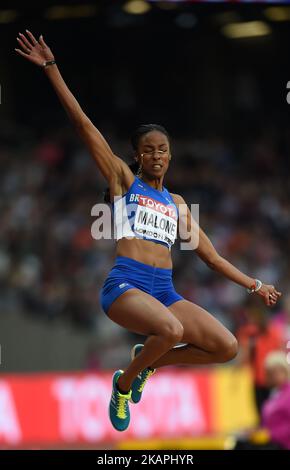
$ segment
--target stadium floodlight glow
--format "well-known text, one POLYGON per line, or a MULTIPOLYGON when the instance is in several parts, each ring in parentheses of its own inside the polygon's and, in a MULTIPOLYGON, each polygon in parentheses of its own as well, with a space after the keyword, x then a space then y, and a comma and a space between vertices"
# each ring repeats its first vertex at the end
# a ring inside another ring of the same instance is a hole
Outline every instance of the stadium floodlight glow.
POLYGON ((151 8, 151 7, 148 2, 147 2, 143 0, 129 0, 123 5, 123 9, 126 13, 139 15, 137 14, 144 14, 148 12, 151 8))
POLYGON ((56 20, 60 19, 77 18, 85 18, 93 16, 96 14, 97 9, 95 5, 87 4, 82 5, 69 5, 71 6, 63 5, 58 5, 47 8, 44 15, 47 19, 56 20))
POLYGON ((0 10, 0 22, 1 24, 10 23, 14 21, 15 21, 18 16, 18 12, 15 10, 0 10))
POLYGON ((269 20, 274 21, 289 21, 290 19, 290 7, 281 7, 275 6, 277 7, 269 7, 264 10, 264 14, 269 20))
POLYGON ((249 21, 251 22, 234 23, 230 23, 222 27, 221 30, 222 34, 227 37, 233 39, 247 38, 254 37, 265 36, 271 34, 271 30, 270 26, 266 23, 262 21, 249 21))

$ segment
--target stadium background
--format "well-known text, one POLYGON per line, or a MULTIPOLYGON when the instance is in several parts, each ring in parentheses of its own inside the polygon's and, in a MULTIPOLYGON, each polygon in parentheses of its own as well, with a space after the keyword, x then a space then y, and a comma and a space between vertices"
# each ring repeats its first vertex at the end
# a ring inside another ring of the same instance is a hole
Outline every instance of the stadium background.
POLYGON ((270 330, 275 329, 282 314, 288 318, 280 329, 281 349, 286 351, 290 337, 289 266, 289 169, 290 127, 287 83, 290 76, 287 48, 290 37, 290 10, 286 6, 209 4, 182 2, 138 2, 139 13, 126 1, 43 2, 37 8, 28 2, 23 5, 12 0, 0 8, 1 99, 0 150, 0 331, 1 353, 0 402, 0 447, 107 447, 222 448, 231 446, 235 436, 257 426, 259 419, 255 403, 255 369, 240 358, 226 366, 199 368, 165 368, 152 378, 142 403, 133 410, 130 430, 122 435, 112 431, 107 416, 111 371, 126 366, 131 345, 142 338, 130 334, 110 322, 100 309, 99 291, 113 261, 114 241, 91 239, 92 205, 102 201, 102 193, 106 185, 59 104, 43 72, 14 53, 17 33, 28 28, 37 35, 42 34, 54 53, 63 76, 85 111, 109 141, 114 151, 129 162, 133 158, 128 137, 139 123, 154 122, 163 124, 172 135, 173 161, 165 183, 171 191, 183 194, 188 203, 200 204, 200 223, 220 253, 246 272, 269 283, 275 283, 284 294, 284 300, 272 311, 250 301, 245 291, 212 272, 192 253, 174 250, 175 284, 181 294, 206 308, 236 334, 249 323, 251 315, 263 318, 270 330))

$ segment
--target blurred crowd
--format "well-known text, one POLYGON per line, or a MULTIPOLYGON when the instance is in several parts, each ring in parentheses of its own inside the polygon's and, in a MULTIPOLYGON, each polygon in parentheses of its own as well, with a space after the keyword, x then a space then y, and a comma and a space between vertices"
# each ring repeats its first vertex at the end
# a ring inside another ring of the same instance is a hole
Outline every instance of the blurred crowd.
MULTIPOLYGON (((111 240, 94 240, 91 235, 91 226, 95 219, 91 214, 92 206, 102 201, 106 183, 98 172, 92 158, 69 126, 51 131, 41 136, 35 136, 28 129, 7 126, 1 137, 0 154, 0 212, 0 268, 1 310, 16 308, 39 319, 69 321, 78 328, 102 330, 102 322, 108 329, 108 321, 101 310, 99 299, 100 288, 113 263, 115 242, 111 240)), ((277 127, 266 128, 258 133, 249 132, 231 139, 213 134, 176 139, 172 136, 172 162, 165 183, 173 193, 181 193, 189 204, 199 204, 201 225, 219 252, 245 273, 276 285, 285 295, 273 311, 264 307, 261 302, 257 307, 265 322, 275 323, 280 331, 283 344, 290 338, 290 304, 287 292, 290 276, 290 216, 290 186, 289 167, 290 133, 277 127)), ((180 250, 178 242, 173 250, 175 286, 179 293, 207 309, 233 331, 245 335, 244 326, 249 323, 249 296, 245 290, 210 270, 193 252, 180 250)), ((130 163, 133 155, 129 145, 129 136, 119 136, 117 130, 111 128, 104 134, 115 152, 130 163)))

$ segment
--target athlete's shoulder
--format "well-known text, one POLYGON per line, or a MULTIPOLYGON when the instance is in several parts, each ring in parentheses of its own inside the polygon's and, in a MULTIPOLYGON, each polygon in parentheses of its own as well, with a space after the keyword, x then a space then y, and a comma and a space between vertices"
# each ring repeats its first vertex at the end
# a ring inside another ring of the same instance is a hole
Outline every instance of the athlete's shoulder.
POLYGON ((182 196, 178 194, 172 193, 170 193, 171 196, 173 200, 177 207, 180 204, 186 204, 186 203, 182 196))

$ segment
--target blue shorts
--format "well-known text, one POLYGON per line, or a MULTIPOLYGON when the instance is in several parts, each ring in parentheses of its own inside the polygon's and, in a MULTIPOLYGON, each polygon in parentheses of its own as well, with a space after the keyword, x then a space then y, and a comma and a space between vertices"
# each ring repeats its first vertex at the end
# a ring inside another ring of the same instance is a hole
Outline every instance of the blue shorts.
POLYGON ((120 256, 116 258, 115 265, 110 272, 103 286, 100 299, 102 307, 105 313, 108 313, 109 308, 116 299, 125 292, 130 289, 135 288, 147 293, 158 300, 167 307, 176 302, 184 298, 175 291, 172 280, 172 269, 157 268, 134 260, 135 259, 120 256))

